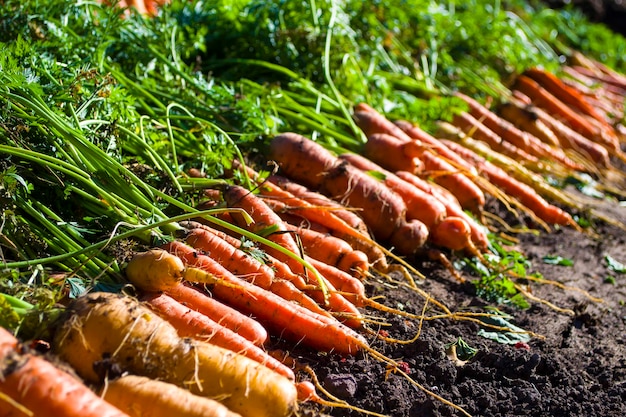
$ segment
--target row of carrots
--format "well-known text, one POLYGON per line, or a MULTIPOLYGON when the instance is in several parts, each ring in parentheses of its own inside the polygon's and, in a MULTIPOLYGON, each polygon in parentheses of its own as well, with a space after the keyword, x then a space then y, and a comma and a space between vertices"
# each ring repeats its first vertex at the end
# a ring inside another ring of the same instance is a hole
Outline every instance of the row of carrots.
MULTIPOLYGON (((565 205, 568 200, 536 178, 547 169, 586 172, 603 177, 608 171, 620 176, 609 155, 622 159, 620 130, 615 124, 624 108, 609 99, 626 91, 626 83, 619 76, 579 56, 579 65, 570 67, 568 83, 536 68, 518 77, 505 104, 494 111, 459 93, 470 109, 445 124, 435 137, 407 121, 392 121, 364 103, 355 107, 354 118, 369 139, 358 153, 333 154, 318 143, 296 133, 284 133, 272 139, 266 157, 279 167, 271 174, 235 163, 230 178, 249 179, 206 191, 202 208, 226 208, 211 216, 180 223, 180 233, 167 245, 136 254, 128 263, 125 275, 137 290, 135 295, 92 293, 71 303, 57 330, 51 350, 73 369, 65 372, 31 352, 6 332, 0 333, 0 354, 2 358, 1 411, 10 416, 36 415, 54 410, 57 415, 142 415, 147 410, 164 410, 162 415, 277 416, 293 414, 301 400, 325 402, 302 371, 307 369, 282 352, 268 350, 270 336, 307 349, 345 355, 366 352, 394 367, 397 363, 372 349, 364 336, 371 333, 363 312, 367 308, 418 320, 421 316, 383 306, 367 296, 363 282, 375 272, 388 273, 397 254, 410 257, 428 248, 462 251, 479 257, 488 250, 487 231, 483 224, 484 206, 489 194, 526 211, 538 224, 577 226, 571 215, 547 201, 554 198, 565 205), (67 392, 53 395, 44 372, 70 379, 67 392), (607 90, 599 95, 584 89, 583 82, 607 90), (99 396, 70 374, 75 371, 85 382, 98 389, 99 396), (259 237, 255 246, 245 238, 251 233, 259 237), (519 118, 530 112, 537 117, 519 118)), ((432 309, 440 310, 440 317, 472 318, 455 314, 439 302, 429 299, 432 309)))

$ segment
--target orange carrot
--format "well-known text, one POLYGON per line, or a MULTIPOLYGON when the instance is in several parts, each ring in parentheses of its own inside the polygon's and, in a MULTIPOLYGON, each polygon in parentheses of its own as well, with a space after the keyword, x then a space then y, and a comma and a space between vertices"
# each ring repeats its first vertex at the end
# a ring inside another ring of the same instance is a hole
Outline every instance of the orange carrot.
POLYGON ((605 148, 582 135, 571 128, 541 108, 533 108, 533 112, 544 125, 553 132, 559 143, 562 148, 574 150, 581 155, 594 163, 601 168, 607 168, 611 166, 609 151, 605 148))
POLYGON ((446 209, 446 213, 447 217, 459 217, 463 219, 470 228, 471 232, 471 238, 474 244, 482 250, 486 250, 489 243, 487 235, 483 227, 480 225, 464 211, 454 196, 445 189, 436 184, 430 183, 408 172, 402 171, 394 173, 400 178, 434 197, 444 205, 446 209))
POLYGON ((21 355, 18 351, 19 344, 15 337, 5 329, 0 326, 0 392, 12 400, 0 399, 2 416, 45 416, 90 417, 129 417, 125 413, 103 400, 80 381, 73 376, 61 370, 51 363, 41 357, 26 353, 21 355))
POLYGON ((535 80, 539 84, 549 93, 553 95, 562 102, 567 105, 571 106, 580 112, 595 119, 603 124, 606 128, 610 128, 605 119, 598 111, 587 102, 581 92, 566 84, 553 74, 539 68, 535 67, 525 70, 523 75, 535 80))
POLYGON ((410 150, 416 147, 412 142, 404 142, 396 137, 385 133, 375 133, 368 136, 367 142, 363 145, 362 152, 364 156, 392 171, 401 170, 408 171, 417 174, 421 173, 424 169, 424 163, 417 155, 416 150, 410 150))
POLYGON ((267 326, 272 328, 277 334, 295 342, 302 343, 318 350, 346 355, 356 354, 366 343, 361 336, 335 320, 312 312, 296 304, 287 301, 272 293, 238 278, 231 274, 219 264, 206 255, 199 254, 191 247, 180 242, 175 241, 166 245, 165 249, 182 259, 186 266, 200 268, 216 278, 211 284, 211 290, 214 295, 240 310, 255 316, 267 326))
POLYGON ((576 224, 569 214, 557 207, 550 204, 544 199, 531 187, 514 179, 510 175, 500 168, 491 163, 472 151, 458 144, 451 141, 445 141, 448 147, 462 156, 467 160, 474 163, 479 172, 487 178, 493 184, 501 188, 508 194, 516 198, 525 206, 533 212, 541 219, 551 224, 572 225, 576 224))
POLYGON ((345 241, 334 236, 317 232, 307 228, 291 226, 287 226, 289 230, 294 231, 302 243, 306 255, 333 266, 354 276, 361 276, 369 271, 369 262, 366 254, 360 251, 354 249, 345 241))
POLYGON ((604 129, 600 129, 595 126, 586 119, 578 114, 569 107, 540 86, 537 82, 527 77, 521 75, 517 77, 513 88, 519 90, 526 95, 538 106, 543 108, 547 111, 562 118, 571 128, 584 136, 596 141, 604 146, 610 151, 620 152, 619 140, 612 130, 604 129))
POLYGON ((336 164, 336 159, 331 153, 315 142, 300 135, 294 133, 287 132, 274 137, 270 143, 269 154, 270 159, 280 162, 282 170, 290 173, 290 178, 315 190, 319 188, 323 180, 323 173, 336 164), (290 158, 289 155, 306 155, 306 158, 290 158))
POLYGON ((503 119, 489 109, 470 97, 461 93, 456 93, 456 96, 462 99, 469 104, 471 113, 476 119, 481 119, 486 126, 503 139, 523 150, 539 158, 547 159, 553 161, 557 161, 570 169, 579 170, 583 170, 584 168, 567 157, 560 148, 551 147, 541 141, 529 133, 521 130, 509 122, 503 119))
POLYGON ((360 214, 377 239, 390 241, 400 253, 411 254, 420 248, 426 240, 428 235, 427 228, 420 222, 415 220, 409 221, 405 220, 406 206, 401 197, 379 183, 375 179, 335 157, 320 145, 301 136, 293 135, 286 136, 282 136, 276 145, 273 140, 270 149, 271 158, 278 162, 284 173, 289 177, 297 177, 298 181, 307 186, 312 187, 317 186, 322 193, 340 201, 348 206, 361 209, 360 214), (302 165, 311 158, 329 161, 332 157, 333 164, 324 171, 315 173, 317 179, 307 181, 307 176, 301 173, 292 171, 294 166, 302 165), (293 144, 283 145, 291 140, 293 144), (299 159, 303 162, 293 162, 299 159), (284 148, 290 152, 280 150, 284 148))
POLYGON ((354 303, 359 304, 359 297, 365 298, 365 289, 362 282, 349 274, 333 266, 310 257, 306 257, 312 264, 328 281, 336 290, 342 292, 347 299, 354 303), (351 297, 351 294, 358 296, 358 297, 351 297))
POLYGON ((470 174, 475 174, 475 168, 469 164, 455 153, 450 150, 437 139, 421 129, 416 125, 404 120, 398 120, 393 122, 404 131, 409 136, 425 150, 430 150, 437 154, 456 167, 470 174))
POLYGON ((470 136, 487 144, 496 151, 518 160, 522 163, 526 162, 533 163, 538 163, 537 157, 504 140, 472 115, 466 112, 463 112, 453 117, 452 124, 470 136))
POLYGON ((403 199, 407 207, 406 217, 409 219, 417 219, 421 221, 431 230, 446 217, 446 209, 443 204, 431 195, 427 194, 366 158, 356 154, 343 154, 338 157, 347 161, 352 165, 365 172, 374 172, 382 176, 381 181, 393 191, 399 194, 403 199))
POLYGON ((364 103, 360 103, 355 107, 354 116, 357 124, 363 131, 367 137, 372 135, 381 133, 393 136, 399 139, 403 142, 408 142, 412 139, 410 136, 380 113, 364 103))
MULTIPOLYGON (((234 207, 244 209, 252 218, 255 222, 249 226, 238 213, 232 213, 232 217, 239 226, 248 229, 255 233, 263 233, 266 228, 270 227, 274 228, 271 234, 266 237, 296 255, 300 255, 300 249, 292 236, 285 226, 281 218, 260 198, 251 192, 240 186, 233 185, 226 188, 223 193, 225 200, 229 207, 234 207)), ((278 259, 285 262, 295 273, 303 273, 304 269, 302 265, 292 259, 284 254, 270 247, 264 247, 264 250, 278 259)))
POLYGON ((212 320, 208 317, 187 307, 166 294, 162 293, 148 293, 140 298, 145 303, 160 316, 174 326, 181 337, 190 337, 205 341, 243 355, 260 363, 291 380, 295 380, 295 376, 292 370, 286 367, 247 339, 212 320))
POLYGON ((545 143, 553 147, 560 146, 559 140, 551 129, 540 119, 533 105, 524 105, 509 100, 498 107, 498 114, 506 120, 515 125, 519 128, 530 133, 545 143))
POLYGON ((222 326, 225 327, 249 340, 256 345, 261 345, 266 341, 268 336, 265 328, 255 320, 228 306, 212 298, 209 294, 205 293, 198 289, 183 285, 178 285, 165 289, 166 293, 173 298, 191 309, 200 313, 217 322, 222 326))
POLYGON ((241 277, 254 284, 266 289, 270 287, 274 277, 274 271, 249 254, 216 235, 203 228, 197 228, 189 231, 184 240, 187 244, 211 257, 221 264, 232 273, 241 277))
POLYGON ((369 232, 362 218, 355 211, 351 210, 322 194, 309 189, 301 184, 291 181, 284 177, 277 175, 270 175, 268 178, 269 181, 286 191, 303 200, 315 207, 328 207, 334 216, 338 217, 354 229, 369 238, 369 232))

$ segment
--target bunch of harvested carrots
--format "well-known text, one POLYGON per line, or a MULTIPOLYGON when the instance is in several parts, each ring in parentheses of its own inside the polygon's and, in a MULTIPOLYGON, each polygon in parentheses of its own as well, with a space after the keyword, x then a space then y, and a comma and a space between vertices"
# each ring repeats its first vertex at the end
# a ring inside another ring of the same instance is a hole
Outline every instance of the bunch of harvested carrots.
MULTIPOLYGON (((136 289, 135 297, 97 292, 77 299, 69 306, 54 339, 53 350, 76 371, 81 378, 101 390, 104 401, 70 374, 59 374, 77 387, 61 401, 89 403, 89 411, 80 408, 80 415, 143 415, 145 410, 162 410, 162 415, 289 416, 298 408, 298 401, 312 400, 326 403, 307 379, 300 379, 298 364, 284 353, 266 351, 269 335, 318 351, 350 356, 364 351, 394 366, 394 361, 371 349, 364 336, 369 332, 363 308, 410 316, 369 299, 362 281, 375 271, 385 273, 391 269, 389 257, 414 255, 429 248, 459 251, 481 258, 490 246, 484 222, 486 194, 528 214, 537 223, 549 229, 553 224, 578 227, 571 214, 548 201, 579 208, 569 197, 542 180, 542 174, 585 172, 623 188, 624 175, 610 158, 624 161, 622 132, 616 121, 623 117, 622 102, 616 98, 626 93, 626 79, 578 55, 578 64, 567 67, 568 81, 536 68, 519 75, 505 101, 495 111, 460 93, 468 108, 433 136, 408 121, 392 121, 364 103, 355 107, 354 118, 369 140, 356 152, 336 155, 317 142, 295 133, 285 133, 272 138, 266 157, 277 164, 277 169, 269 173, 235 163, 227 186, 205 190, 203 208, 215 209, 215 214, 179 223, 179 234, 167 244, 136 254, 126 266, 126 276, 136 289)), ((0 346, 3 361, 0 410, 11 416, 39 413, 26 404, 25 396, 47 396, 39 371, 62 372, 33 354, 3 330, 0 346)), ((450 317, 455 316, 443 304, 426 299, 450 317)), ((48 407, 64 407, 41 400, 48 407)))

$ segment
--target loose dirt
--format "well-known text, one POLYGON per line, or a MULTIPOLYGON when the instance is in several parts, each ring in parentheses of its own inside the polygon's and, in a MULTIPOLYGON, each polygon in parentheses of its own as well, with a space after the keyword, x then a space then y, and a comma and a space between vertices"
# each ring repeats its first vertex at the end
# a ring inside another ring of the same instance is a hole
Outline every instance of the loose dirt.
MULTIPOLYGON (((439 264, 424 257, 412 261, 427 278, 418 283, 419 288, 455 311, 485 311, 486 306, 494 306, 511 316, 511 323, 537 334, 526 343, 503 344, 481 336, 478 324, 465 321, 445 320, 423 321, 419 338, 412 344, 390 344, 371 338, 373 347, 402 364, 402 368, 416 381, 428 390, 461 407, 472 416, 597 416, 625 416, 626 411, 626 275, 609 270, 606 255, 626 263, 626 232, 619 227, 600 222, 593 226, 594 233, 582 233, 567 227, 550 232, 516 234, 517 248, 531 263, 528 272, 540 272, 543 277, 571 288, 562 288, 548 284, 528 283, 532 296, 548 301, 554 306, 531 300, 529 309, 521 309, 508 305, 497 305, 477 297, 472 284, 458 282, 439 264), (446 346, 460 338, 479 351, 464 365, 457 364, 446 355, 446 346), (574 261, 573 267, 544 263, 543 257, 555 254, 574 261), (556 307, 570 312, 558 311, 556 307)), ((423 391, 367 354, 346 358, 293 351, 300 361, 311 365, 325 389, 352 405, 389 416, 456 416, 462 413, 423 391)), ((421 314, 425 299, 404 286, 395 285, 384 278, 368 280, 369 294, 383 296, 381 303, 421 314)), ((379 328, 388 331, 390 336, 400 339, 411 339, 418 333, 419 322, 369 311, 374 315, 387 318, 392 326, 379 328)), ((339 408, 307 407, 302 410, 303 415, 357 416, 362 414, 339 408)), ((606 209, 626 223, 626 208, 607 202, 606 209)), ((491 202, 490 211, 509 216, 497 203, 491 202)), ((428 313, 434 312, 431 302, 428 313)))

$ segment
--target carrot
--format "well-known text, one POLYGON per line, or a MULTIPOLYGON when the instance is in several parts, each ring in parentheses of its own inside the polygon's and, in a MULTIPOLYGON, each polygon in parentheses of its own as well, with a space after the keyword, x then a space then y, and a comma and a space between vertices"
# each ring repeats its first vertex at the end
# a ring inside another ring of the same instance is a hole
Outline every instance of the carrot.
POLYGON ((368 136, 367 142, 363 145, 362 150, 364 156, 392 171, 401 170, 408 171, 417 174, 421 173, 424 169, 424 162, 416 156, 415 152, 411 152, 411 148, 415 148, 413 142, 404 142, 396 137, 385 133, 375 133, 368 136))
POLYGON ((219 346, 243 355, 260 363, 291 380, 295 380, 295 376, 290 368, 286 367, 247 339, 212 320, 208 317, 187 307, 166 294, 162 293, 147 293, 140 298, 152 310, 175 327, 180 337, 190 337, 200 340, 207 341, 214 345, 219 346))
POLYGON ((584 136, 596 141, 606 147, 609 151, 620 152, 619 140, 616 135, 612 131, 605 129, 599 129, 583 117, 578 114, 543 88, 535 81, 525 76, 521 75, 516 78, 513 88, 519 90, 526 95, 538 106, 553 114, 557 115, 565 121, 571 128, 584 136))
POLYGON ((401 129, 377 111, 364 103, 360 103, 355 107, 354 116, 357 124, 363 131, 367 137, 376 134, 386 134, 397 138, 403 142, 410 142, 411 138, 401 129))
MULTIPOLYGON (((204 315, 212 320, 217 322, 222 326, 242 336, 256 345, 262 345, 266 341, 268 337, 266 329, 259 323, 255 320, 228 306, 214 299, 210 295, 195 288, 180 284, 169 288, 165 288, 166 293, 173 298, 187 307, 204 315)), ((132 280, 137 284, 141 285, 141 278, 132 280)), ((158 289, 152 288, 144 288, 148 291, 158 291, 158 289)))
POLYGON ((353 302, 359 303, 358 298, 352 297, 351 294, 365 298, 365 289, 363 284, 361 281, 347 273, 331 265, 310 257, 308 259, 329 282, 336 290, 342 292, 347 299, 353 302))
POLYGON ((399 194, 407 205, 406 217, 409 219, 417 219, 421 221, 431 230, 446 217, 446 209, 444 205, 431 195, 423 192, 412 185, 364 157, 356 154, 342 154, 339 157, 361 170, 367 172, 375 172, 383 177, 381 181, 393 191, 399 194))
POLYGON ((28 353, 20 354, 21 347, 15 337, 7 330, 0 326, 0 392, 12 401, 0 397, 0 410, 3 416, 32 416, 105 417, 123 417, 127 415, 112 405, 103 400, 75 377, 63 371, 43 358, 28 353))
POLYGON ((296 304, 287 301, 272 293, 238 278, 231 274, 215 261, 205 255, 199 254, 192 248, 180 242, 171 242, 165 248, 182 259, 188 267, 197 267, 211 274, 214 278, 210 283, 212 293, 218 298, 239 309, 255 316, 260 321, 280 335, 290 340, 303 343, 319 350, 329 352, 333 351, 345 355, 355 354, 365 343, 359 335, 336 320, 312 312, 296 304))
POLYGON ((369 271, 369 262, 366 254, 360 251, 354 249, 345 241, 331 235, 321 233, 307 228, 291 226, 287 226, 289 230, 294 231, 302 244, 306 255, 333 266, 350 274, 356 276, 361 276, 369 271))
POLYGON ((53 348, 63 360, 67 361, 83 378, 92 382, 99 382, 103 379, 95 370, 94 364, 110 365, 111 369, 115 369, 188 388, 193 394, 220 399, 221 403, 236 413, 252 417, 289 416, 297 407, 297 392, 293 382, 257 362, 230 351, 205 342, 179 337, 173 326, 131 297, 108 293, 92 293, 74 300, 67 308, 66 319, 62 321, 53 341, 53 348))
POLYGON ((481 119, 486 126, 503 139, 523 150, 537 157, 557 162, 571 169, 578 170, 583 170, 584 168, 567 157, 561 149, 548 146, 537 138, 527 132, 522 131, 509 122, 503 119, 493 112, 475 100, 468 96, 461 93, 454 94, 465 101, 470 107, 471 114, 476 118, 481 119))
POLYGON ((428 234, 427 228, 420 222, 415 220, 409 221, 405 220, 406 206, 399 196, 380 184, 373 178, 335 157, 320 145, 299 135, 280 136, 280 140, 270 145, 270 157, 277 161, 286 176, 293 178, 309 187, 317 187, 322 193, 340 201, 348 206, 359 208, 362 217, 377 239, 390 241, 400 253, 411 254, 420 248, 426 241, 428 234), (299 172, 292 172, 293 167, 302 165, 311 158, 328 160, 332 157, 333 162, 326 170, 315 174, 316 179, 307 181, 307 176, 299 172), (293 144, 285 145, 290 140, 293 144), (303 162, 293 162, 299 159, 303 162))
POLYGON ((262 263, 257 259, 213 233, 203 228, 197 228, 189 231, 183 240, 189 245, 198 250, 203 252, 211 257, 221 264, 232 273, 242 277, 248 281, 263 288, 268 289, 274 279, 274 271, 268 266, 262 263))
POLYGON ((136 253, 126 266, 125 273, 130 282, 144 291, 153 292, 165 291, 178 301, 216 321, 233 331, 240 334, 256 344, 263 344, 267 338, 267 333, 263 327, 252 319, 229 307, 224 305, 195 289, 187 287, 181 284, 185 267, 181 260, 160 249, 155 249, 147 251, 136 253))
POLYGON ((587 138, 571 128, 541 108, 533 108, 533 112, 544 125, 553 132, 559 143, 562 148, 574 150, 581 155, 591 161, 597 166, 603 168, 607 168, 611 166, 610 157, 607 149, 587 138))
POLYGON ((591 117, 602 124, 606 128, 612 128, 607 123, 605 118, 593 107, 586 101, 582 93, 574 88, 566 84, 553 74, 540 68, 535 67, 524 70, 523 75, 528 77, 534 80, 548 92, 565 104, 571 106, 579 112, 591 117))
POLYGON ((436 184, 430 183, 408 172, 400 171, 395 173, 398 177, 411 184, 415 187, 431 195, 439 201, 445 206, 447 217, 461 217, 470 228, 470 235, 473 243, 481 250, 486 250, 488 246, 489 242, 487 235, 482 226, 480 225, 464 211, 454 196, 445 189, 436 184))
MULTIPOLYGON (((226 188, 223 193, 225 201, 229 207, 234 207, 244 209, 252 218, 255 222, 250 225, 237 213, 232 213, 232 217, 239 226, 247 229, 255 233, 262 233, 269 227, 274 228, 271 234, 267 236, 268 239, 297 255, 300 255, 300 249, 294 239, 285 226, 281 218, 260 198, 243 187, 233 185, 226 188)), ((285 262, 295 273, 304 273, 304 268, 302 265, 291 258, 271 247, 264 247, 264 250, 278 259, 285 262)))
POLYGON ((532 134, 545 143, 551 146, 560 146, 559 140, 551 129, 542 121, 532 105, 522 105, 509 100, 498 107, 498 113, 506 120, 515 125, 519 128, 532 134))
POLYGON ((233 412, 217 401, 192 394, 187 390, 168 383, 136 375, 126 375, 116 379, 108 381, 102 391, 102 395, 104 399, 122 410, 132 417, 171 417, 175 416, 184 417, 241 417, 241 415, 233 412))
POLYGON ((483 141, 495 150, 518 160, 523 163, 524 161, 532 163, 538 163, 537 157, 504 140, 496 134, 475 117, 466 112, 462 112, 453 117, 452 124, 467 134, 478 140, 483 141))
POLYGON ((355 211, 346 209, 346 207, 342 205, 322 194, 309 189, 301 184, 291 181, 284 177, 277 175, 270 175, 268 178, 269 181, 286 191, 303 200, 315 207, 328 207, 336 217, 338 217, 358 232, 369 238, 369 233, 363 220, 355 211))
POLYGON ((425 150, 428 149, 440 156, 456 167, 472 175, 476 173, 474 167, 469 164, 455 153, 450 150, 437 139, 421 129, 416 125, 407 121, 400 120, 393 122, 399 127, 425 150))
POLYGON ((472 161, 482 175, 495 185, 502 188, 505 192, 519 200, 521 203, 533 212, 541 219, 552 224, 571 225, 575 225, 575 222, 570 215, 559 208, 550 204, 544 199, 531 187, 514 179, 503 170, 488 161, 472 151, 460 145, 450 141, 445 141, 449 148, 458 153, 469 161, 472 161))
POLYGON ((270 143, 269 154, 270 159, 280 161, 281 169, 285 172, 290 172, 290 178, 313 189, 318 189, 324 180, 323 173, 336 164, 336 159, 331 153, 315 142, 300 135, 294 133, 286 132, 274 137, 270 143), (291 158, 287 155, 307 155, 307 158, 291 158))

